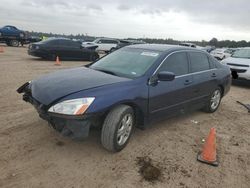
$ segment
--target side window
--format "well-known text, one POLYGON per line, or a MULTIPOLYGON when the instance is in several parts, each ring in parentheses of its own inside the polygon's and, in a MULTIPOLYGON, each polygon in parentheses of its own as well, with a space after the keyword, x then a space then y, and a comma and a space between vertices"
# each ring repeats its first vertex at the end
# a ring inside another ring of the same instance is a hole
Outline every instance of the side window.
POLYGON ((216 66, 217 64, 217 60, 213 57, 209 57, 210 67, 212 69, 213 69, 218 67, 216 66))
POLYGON ((58 40, 58 45, 63 46, 67 46, 67 41, 65 40, 58 40))
POLYGON ((176 76, 185 75, 183 74, 188 74, 188 61, 186 52, 179 52, 171 55, 166 59, 160 68, 159 71, 164 71, 173 72, 176 76))
POLYGON ((106 40, 101 40, 100 39, 101 43, 106 44, 109 42, 106 40))
POLYGON ((78 43, 70 40, 66 40, 62 41, 63 46, 72 47, 78 47, 81 45, 79 44, 78 46, 78 43))
POLYGON ((191 71, 192 73, 195 72, 203 71, 211 69, 210 68, 208 58, 206 54, 198 52, 191 52, 189 53, 190 57, 191 67, 191 71))
POLYGON ((103 40, 100 40, 96 42, 99 44, 103 43, 103 40))
POLYGON ((49 45, 56 46, 59 44, 58 40, 52 40, 48 42, 49 45))
POLYGON ((118 44, 118 41, 114 40, 110 40, 109 43, 112 44, 118 44))

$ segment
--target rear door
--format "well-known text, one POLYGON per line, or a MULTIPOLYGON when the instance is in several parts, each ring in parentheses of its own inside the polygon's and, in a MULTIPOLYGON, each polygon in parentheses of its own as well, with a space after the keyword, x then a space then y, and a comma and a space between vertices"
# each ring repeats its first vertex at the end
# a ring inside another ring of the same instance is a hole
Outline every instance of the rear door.
POLYGON ((193 83, 195 90, 194 89, 194 94, 195 100, 193 101, 195 105, 200 106, 206 102, 207 102, 209 95, 214 91, 217 86, 217 70, 212 62, 210 62, 208 57, 206 53, 201 52, 197 51, 198 52, 194 51, 195 52, 188 52, 190 60, 190 66, 191 72, 193 76, 193 83))
POLYGON ((192 75, 189 74, 189 66, 188 57, 186 52, 176 52, 166 58, 166 59, 157 71, 155 75, 156 77, 159 72, 164 71, 173 72, 177 77, 172 81, 159 81, 155 84, 150 84, 149 89, 149 114, 151 119, 164 117, 173 115, 174 114, 182 112, 186 104, 192 99, 193 95, 193 80, 192 75))

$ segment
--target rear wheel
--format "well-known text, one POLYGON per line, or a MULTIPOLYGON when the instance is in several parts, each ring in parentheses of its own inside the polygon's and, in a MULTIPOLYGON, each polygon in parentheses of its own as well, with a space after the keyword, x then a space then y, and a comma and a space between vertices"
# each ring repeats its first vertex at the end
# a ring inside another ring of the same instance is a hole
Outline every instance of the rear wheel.
POLYGON ((17 40, 10 40, 9 42, 10 46, 17 47, 19 46, 19 41, 17 40))
POLYGON ((215 112, 218 108, 220 104, 222 96, 222 92, 221 88, 217 87, 219 88, 216 88, 210 96, 209 98, 209 102, 208 100, 207 103, 204 109, 206 112, 211 113, 215 112))
POLYGON ((127 144, 129 140, 135 123, 135 119, 133 110, 130 106, 124 105, 120 105, 109 112, 109 113, 105 119, 103 125, 101 139, 102 144, 104 148, 110 151, 115 152, 121 151, 127 144))

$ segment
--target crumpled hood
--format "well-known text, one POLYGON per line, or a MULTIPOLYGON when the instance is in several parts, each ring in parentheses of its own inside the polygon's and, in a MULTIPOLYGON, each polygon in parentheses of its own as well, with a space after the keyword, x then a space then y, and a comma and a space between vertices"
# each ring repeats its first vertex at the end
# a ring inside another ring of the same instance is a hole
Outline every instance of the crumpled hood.
POLYGON ((48 105, 54 101, 73 93, 80 91, 102 86, 104 85, 117 83, 120 82, 127 81, 130 79, 115 76, 91 69, 83 67, 78 68, 70 69, 59 71, 49 74, 45 75, 39 79, 31 81, 31 87, 32 97, 44 105, 48 105))
POLYGON ((226 63, 236 64, 249 65, 250 67, 250 59, 244 58, 236 58, 230 57, 224 60, 222 61, 226 63))

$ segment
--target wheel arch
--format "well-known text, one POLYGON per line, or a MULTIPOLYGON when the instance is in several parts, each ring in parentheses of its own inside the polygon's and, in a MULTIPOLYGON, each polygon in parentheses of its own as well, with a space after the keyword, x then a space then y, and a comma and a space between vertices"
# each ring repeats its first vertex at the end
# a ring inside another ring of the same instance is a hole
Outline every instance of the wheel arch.
POLYGON ((221 89, 221 90, 222 94, 221 92, 223 98, 224 94, 224 86, 220 84, 220 85, 217 86, 221 89))
POLYGON ((124 102, 120 102, 113 105, 107 110, 106 111, 103 115, 105 118, 109 112, 113 109, 120 105, 125 105, 129 106, 133 109, 136 121, 136 125, 135 125, 137 128, 144 129, 145 121, 145 115, 143 111, 140 106, 135 103, 136 102, 130 101, 122 101, 124 102))

